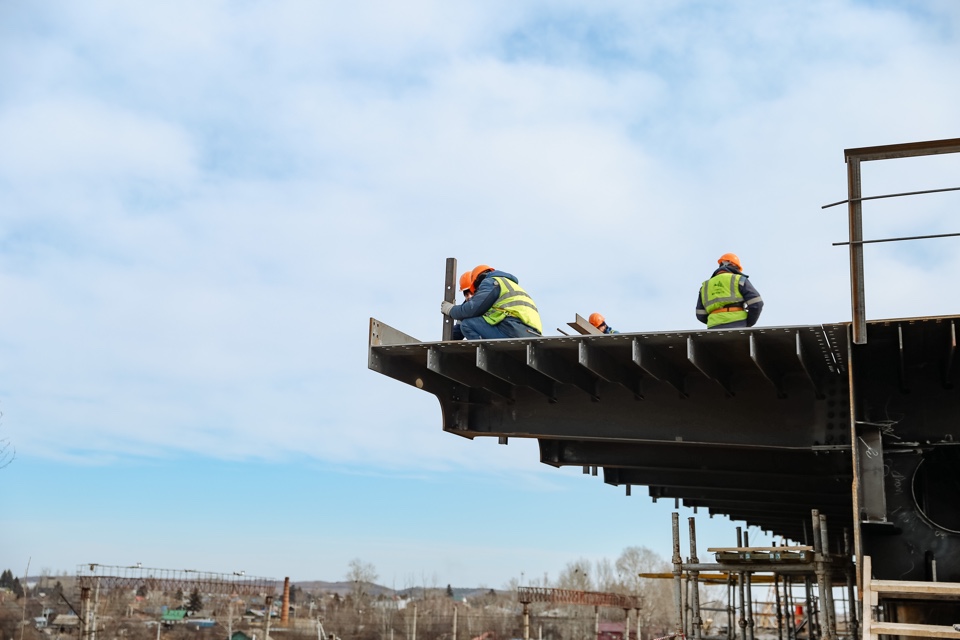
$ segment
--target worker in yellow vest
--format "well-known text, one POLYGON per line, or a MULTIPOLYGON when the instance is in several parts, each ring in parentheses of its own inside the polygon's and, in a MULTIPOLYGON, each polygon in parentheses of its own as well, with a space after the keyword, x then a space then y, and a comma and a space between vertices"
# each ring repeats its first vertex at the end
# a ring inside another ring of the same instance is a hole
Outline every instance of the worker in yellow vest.
MULTIPOLYGON (((539 337, 542 333, 542 325, 538 309, 529 294, 520 286, 517 278, 511 274, 496 270, 487 265, 479 265, 471 271, 469 286, 470 297, 459 306, 445 300, 441 305, 441 312, 460 322, 459 326, 465 338, 470 340, 504 338, 539 337)), ((461 287, 464 280, 461 275, 461 287)))
POLYGON ((763 307, 763 300, 746 275, 742 273, 742 269, 739 257, 732 253, 726 253, 718 259, 718 267, 709 280, 705 281, 701 286, 697 302, 696 315, 698 320, 706 324, 708 328, 738 328, 754 326, 758 320, 763 307))

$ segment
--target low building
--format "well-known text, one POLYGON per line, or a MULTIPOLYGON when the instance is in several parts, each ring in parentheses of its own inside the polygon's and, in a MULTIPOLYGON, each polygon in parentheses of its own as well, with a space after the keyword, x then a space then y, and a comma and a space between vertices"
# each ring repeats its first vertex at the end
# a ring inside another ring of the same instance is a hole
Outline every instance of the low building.
POLYGON ((48 626, 53 628, 57 633, 69 633, 79 628, 80 624, 80 620, 78 616, 74 614, 58 614, 48 626))

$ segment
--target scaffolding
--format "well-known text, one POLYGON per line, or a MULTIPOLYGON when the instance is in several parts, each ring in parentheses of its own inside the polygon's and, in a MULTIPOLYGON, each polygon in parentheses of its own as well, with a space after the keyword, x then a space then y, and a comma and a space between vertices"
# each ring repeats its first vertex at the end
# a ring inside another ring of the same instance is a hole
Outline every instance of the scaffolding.
MULTIPOLYGON (((812 640, 834 640, 839 639, 834 589, 845 584, 849 602, 854 602, 855 579, 849 543, 835 554, 830 552, 826 518, 814 509, 811 513, 813 545, 761 547, 750 547, 747 534, 737 527, 737 547, 707 548, 715 555, 716 563, 701 562, 697 555, 695 520, 689 517, 690 554, 685 561, 681 556, 679 513, 672 514, 673 534, 673 567, 676 634, 699 640, 704 637, 699 592, 701 572, 712 572, 708 579, 714 583, 725 580, 727 587, 727 637, 754 640, 758 626, 757 617, 775 618, 778 640, 795 640, 802 637, 812 640), (761 614, 756 613, 752 585, 761 582, 771 584, 775 598, 761 614), (792 612, 795 608, 793 586, 800 584, 803 588, 803 616, 798 619, 792 612)), ((845 616, 845 636, 859 638, 859 622, 855 610, 849 608, 845 616)))

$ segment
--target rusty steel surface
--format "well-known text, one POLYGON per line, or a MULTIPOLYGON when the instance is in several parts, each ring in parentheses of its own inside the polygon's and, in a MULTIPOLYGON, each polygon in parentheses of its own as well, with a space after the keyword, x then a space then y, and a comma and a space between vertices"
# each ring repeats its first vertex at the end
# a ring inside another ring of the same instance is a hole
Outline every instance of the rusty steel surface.
POLYGON ((202 593, 210 593, 248 595, 271 595, 277 591, 278 582, 272 579, 234 574, 215 573, 191 570, 179 570, 148 568, 137 566, 111 566, 96 564, 78 565, 77 580, 79 588, 98 588, 108 590, 117 588, 136 589, 142 586, 151 591, 175 591, 179 589, 187 593, 196 588, 202 593))
POLYGON ((517 587, 517 593, 518 601, 525 604, 536 602, 547 603, 585 605, 615 607, 625 609, 633 609, 640 608, 640 601, 638 597, 605 592, 595 592, 565 589, 534 587, 517 587))
POLYGON ((957 384, 956 334, 960 316, 873 321, 868 324, 870 344, 851 344, 849 323, 807 326, 567 336, 485 341, 422 342, 371 318, 368 368, 438 397, 444 431, 464 437, 533 438, 538 440, 541 463, 601 470, 604 483, 628 488, 644 485, 653 499, 668 498, 737 520, 802 544, 811 539, 810 509, 817 509, 830 523, 830 548, 841 549, 851 531, 874 559, 876 578, 928 579, 934 568, 940 580, 960 580, 960 440, 960 388, 957 384), (853 460, 859 465, 859 483, 854 487, 853 460))

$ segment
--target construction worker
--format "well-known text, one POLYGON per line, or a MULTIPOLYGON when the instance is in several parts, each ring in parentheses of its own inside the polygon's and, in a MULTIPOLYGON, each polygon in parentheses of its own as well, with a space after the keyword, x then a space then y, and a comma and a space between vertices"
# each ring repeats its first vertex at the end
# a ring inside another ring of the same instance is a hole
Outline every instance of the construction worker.
MULTIPOLYGON (((469 288, 472 281, 471 274, 471 270, 469 270, 460 275, 459 282, 459 287, 464 297, 465 301, 469 300, 473 295, 469 288)), ((454 323, 452 330, 452 340, 463 340, 465 337, 459 323, 454 323)))
POLYGON ((736 254, 726 253, 718 259, 718 267, 710 278, 701 285, 696 308, 697 319, 706 324, 708 328, 738 328, 754 326, 758 320, 763 307, 762 298, 742 270, 740 259, 736 254))
POLYGON ((459 326, 465 338, 469 340, 504 338, 535 337, 542 335, 542 323, 536 306, 527 292, 520 286, 516 277, 508 273, 496 270, 487 265, 479 265, 471 271, 468 290, 472 295, 459 306, 444 300, 441 305, 441 312, 460 322, 459 326))
POLYGON ((614 334, 619 333, 607 324, 604 317, 604 316, 599 313, 595 312, 588 317, 590 324, 605 334, 614 334))

